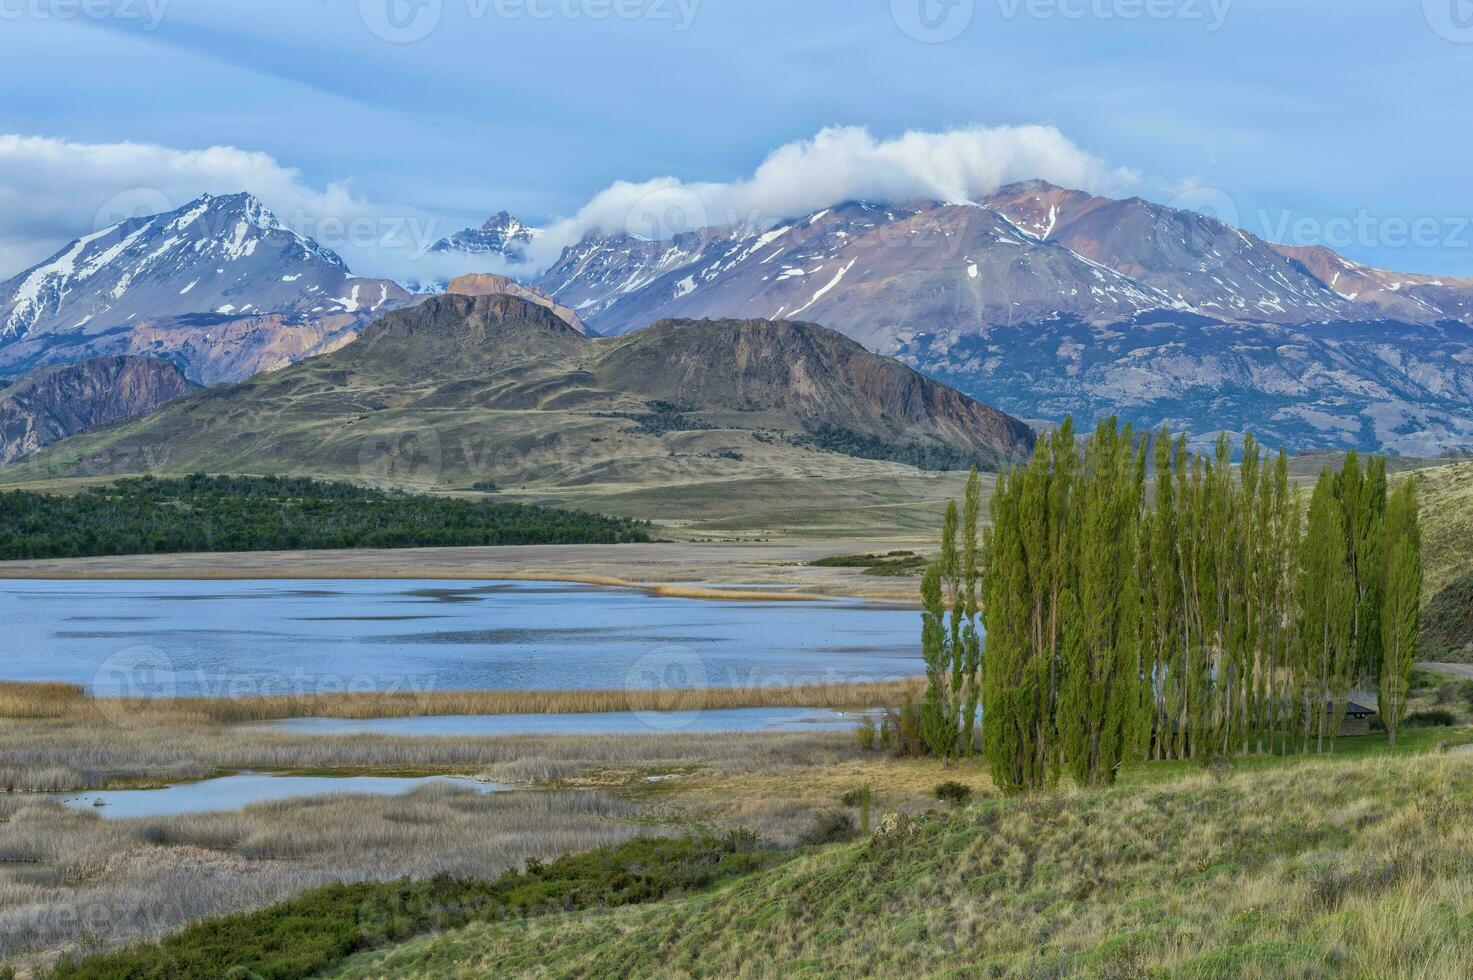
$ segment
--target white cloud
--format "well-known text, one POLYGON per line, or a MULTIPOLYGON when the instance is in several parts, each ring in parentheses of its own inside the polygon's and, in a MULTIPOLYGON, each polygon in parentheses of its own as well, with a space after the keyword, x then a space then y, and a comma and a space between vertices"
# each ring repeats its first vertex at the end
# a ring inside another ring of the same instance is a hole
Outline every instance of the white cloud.
POLYGON ((310 186, 298 170, 283 165, 267 154, 224 145, 189 151, 145 143, 86 144, 44 137, 0 134, 0 281, 44 259, 74 239, 132 216, 177 208, 203 193, 228 194, 247 190, 261 199, 286 225, 341 253, 356 273, 380 276, 404 270, 404 258, 453 230, 447 222, 410 209, 367 202, 353 195, 346 183, 330 183, 321 189, 310 186))
MULTIPOLYGON (((176 208, 203 193, 254 192, 289 227, 340 253, 356 273, 404 280, 441 278, 467 271, 508 271, 496 256, 426 255, 427 246, 458 228, 416 209, 362 200, 344 182, 313 188, 298 171, 264 153, 223 146, 186 150, 141 143, 85 144, 37 136, 0 135, 0 280, 49 256, 71 240, 130 216, 176 208)), ((762 227, 851 199, 888 203, 930 199, 959 202, 977 199, 1010 181, 1036 178, 1107 194, 1139 183, 1138 176, 1084 151, 1052 126, 1031 125, 910 132, 891 139, 877 139, 864 127, 832 127, 774 150, 750 176, 728 182, 687 183, 670 175, 640 182, 618 181, 601 191, 571 217, 552 222, 528 251, 533 266, 550 265, 564 247, 596 229, 658 238, 705 225, 749 224, 762 227)))
POLYGON ((599 193, 573 217, 552 223, 532 254, 543 263, 557 257, 554 250, 592 230, 621 231, 657 238, 704 225, 749 224, 763 226, 850 200, 896 203, 928 199, 959 203, 979 198, 1012 181, 1039 178, 1070 187, 1104 193, 1120 191, 1141 181, 1135 172, 1110 165, 1077 146, 1053 126, 969 127, 938 132, 913 131, 882 141, 862 127, 829 127, 810 139, 785 144, 771 153, 750 177, 730 182, 686 183, 671 175, 637 183, 618 181, 599 193))

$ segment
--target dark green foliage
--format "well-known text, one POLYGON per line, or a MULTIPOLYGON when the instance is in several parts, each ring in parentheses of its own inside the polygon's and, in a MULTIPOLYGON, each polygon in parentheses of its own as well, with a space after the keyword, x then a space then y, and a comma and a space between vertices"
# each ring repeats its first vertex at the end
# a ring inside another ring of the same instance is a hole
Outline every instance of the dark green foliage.
POLYGON ((711 430, 717 427, 709 423, 688 417, 695 409, 660 400, 646 401, 649 412, 642 413, 624 412, 598 412, 593 414, 602 418, 619 418, 632 421, 637 424, 630 432, 658 436, 673 432, 711 430))
POLYGON ((879 554, 845 555, 831 556, 810 562, 813 567, 862 568, 865 575, 894 577, 918 574, 924 571, 928 560, 912 551, 897 550, 879 554))
POLYGON ((810 447, 859 458, 899 462, 922 470, 951 471, 973 468, 985 471, 996 471, 1004 461, 994 450, 985 450, 969 453, 939 442, 893 442, 833 425, 825 424, 803 435, 791 437, 789 441, 796 445, 810 447))
POLYGON ((70 496, 21 492, 0 493, 0 560, 188 552, 465 546, 547 543, 612 543, 649 540, 646 523, 562 509, 382 491, 339 482, 328 483, 298 478, 194 475, 177 479, 136 478, 70 496))
POLYGON ((813 826, 802 836, 803 844, 820 845, 851 840, 855 835, 856 829, 853 817, 847 812, 835 810, 821 813, 816 817, 813 826))
POLYGON ((937 785, 934 789, 934 795, 938 800, 960 806, 968 802, 972 795, 972 789, 964 784, 954 781, 947 781, 937 785))
POLYGON ((494 881, 459 880, 443 876, 426 881, 369 882, 330 886, 255 912, 201 921, 161 940, 58 965, 50 975, 57 980, 210 980, 233 976, 283 980, 313 976, 361 950, 393 945, 419 934, 453 928, 475 921, 501 920, 558 912, 642 903, 700 889, 772 864, 775 857, 759 849, 751 833, 735 832, 725 837, 640 839, 545 863, 529 861, 525 871, 511 871, 494 881))
POLYGON ((1428 709, 1408 714, 1402 722, 1402 726, 1412 728, 1447 727, 1455 725, 1457 720, 1454 714, 1446 709, 1428 709))

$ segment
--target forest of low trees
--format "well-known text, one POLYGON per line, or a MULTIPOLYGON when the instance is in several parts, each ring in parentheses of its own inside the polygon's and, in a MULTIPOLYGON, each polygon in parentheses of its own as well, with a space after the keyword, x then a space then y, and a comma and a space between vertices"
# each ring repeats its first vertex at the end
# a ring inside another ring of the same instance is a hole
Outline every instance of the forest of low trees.
POLYGON ((180 479, 134 478, 71 495, 0 491, 0 560, 187 552, 467 546, 529 544, 613 543, 649 540, 647 523, 555 508, 375 490, 343 482, 323 482, 301 478, 191 475, 180 479))
POLYGON ((1226 435, 1211 458, 1189 452, 1185 437, 1139 439, 1111 418, 1080 444, 1069 421, 1039 441, 1032 460, 999 476, 991 501, 991 525, 979 539, 980 483, 974 472, 961 507, 947 508, 940 556, 923 577, 923 643, 929 683, 919 722, 930 750, 947 759, 981 750, 999 787, 1016 793, 1049 785, 1066 773, 1083 785, 1109 784, 1125 761, 1152 759, 1223 760, 1238 754, 1324 751, 1332 747, 1352 690, 1377 690, 1380 716, 1392 743, 1404 714, 1420 618, 1421 557, 1414 481, 1405 479, 1389 494, 1384 458, 1348 455, 1339 471, 1326 467, 1308 497, 1290 481, 1286 456, 1269 459, 1250 435, 1235 465, 1226 435))

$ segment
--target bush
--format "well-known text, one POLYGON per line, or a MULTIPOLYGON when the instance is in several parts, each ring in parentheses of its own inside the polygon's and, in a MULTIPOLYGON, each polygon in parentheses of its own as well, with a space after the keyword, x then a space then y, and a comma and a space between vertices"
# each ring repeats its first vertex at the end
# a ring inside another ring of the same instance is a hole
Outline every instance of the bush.
POLYGON ((1403 722, 1404 727, 1415 728, 1450 727, 1456 724, 1456 719, 1452 712, 1445 709, 1432 709, 1410 713, 1403 722))
POLYGON ((871 718, 866 717, 861 719, 855 731, 856 742, 860 748, 866 751, 873 751, 876 747, 879 740, 879 735, 875 721, 871 718))
POLYGON ((917 758, 930 755, 931 751, 923 735, 922 715, 921 706, 908 699, 897 709, 886 709, 880 725, 880 746, 891 751, 897 756, 917 758))
POLYGON ((956 806, 962 806, 970 800, 973 791, 970 787, 955 781, 947 781, 935 786, 934 795, 938 800, 950 803, 956 806))
POLYGON ((642 903, 706 887, 774 863, 750 832, 738 831, 724 837, 642 838, 545 863, 530 860, 523 871, 510 871, 493 881, 464 880, 442 875, 426 881, 361 882, 318 889, 259 911, 203 920, 155 943, 140 943, 118 951, 57 964, 51 975, 59 980, 75 978, 149 980, 209 980, 220 977, 253 976, 290 980, 317 975, 357 952, 400 943, 416 935, 479 921, 494 921, 554 912, 642 903))
POLYGON ((870 830, 872 794, 870 787, 867 785, 859 788, 846 791, 841 798, 841 802, 847 807, 858 808, 860 812, 860 831, 867 834, 870 830))
POLYGON ((817 817, 813 826, 802 838, 803 843, 819 845, 850 840, 855 836, 856 830, 853 817, 847 812, 834 810, 820 813, 817 817))

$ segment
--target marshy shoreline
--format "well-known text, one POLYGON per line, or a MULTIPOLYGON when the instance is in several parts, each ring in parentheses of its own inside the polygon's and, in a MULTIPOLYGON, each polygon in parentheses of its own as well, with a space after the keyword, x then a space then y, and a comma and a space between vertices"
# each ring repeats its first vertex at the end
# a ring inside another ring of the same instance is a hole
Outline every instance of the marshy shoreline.
POLYGON ((934 546, 931 542, 837 539, 811 542, 671 542, 606 545, 562 545, 167 554, 31 560, 0 562, 0 580, 200 580, 411 579, 461 581, 499 580, 551 581, 643 590, 658 597, 729 601, 807 601, 848 598, 919 605, 919 575, 880 577, 863 574, 863 569, 811 564, 825 558, 906 547, 925 552, 934 546))

